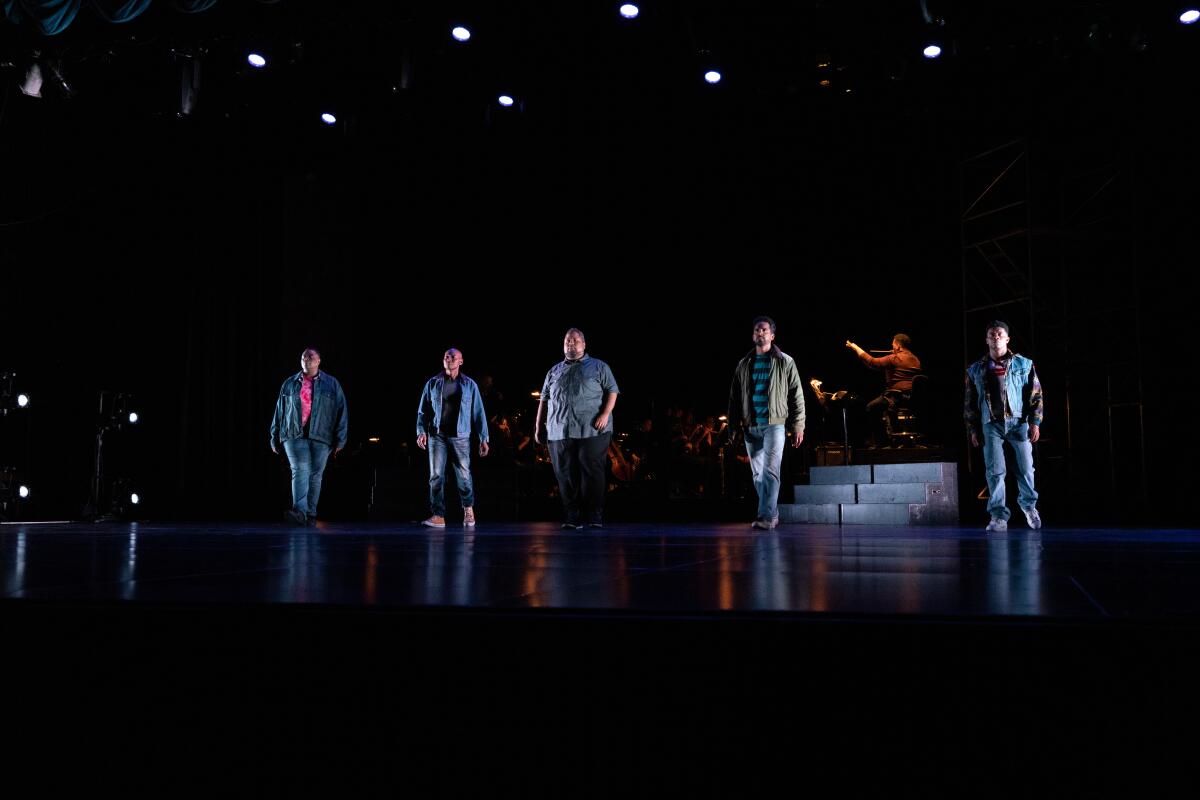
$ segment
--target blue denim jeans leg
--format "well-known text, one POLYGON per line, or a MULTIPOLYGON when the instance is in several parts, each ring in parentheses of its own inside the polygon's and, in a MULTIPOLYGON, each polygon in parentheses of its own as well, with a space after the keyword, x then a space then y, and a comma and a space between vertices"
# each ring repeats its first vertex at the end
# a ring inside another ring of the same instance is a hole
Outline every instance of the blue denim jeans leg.
POLYGON ((449 437, 436 433, 428 436, 430 467, 430 503, 433 516, 445 516, 445 474, 448 461, 452 462, 461 501, 462 507, 473 507, 475 502, 472 477, 470 470, 470 436, 458 437, 449 437))
POLYGON ((332 449, 330 445, 307 438, 288 440, 283 444, 291 466, 293 508, 311 518, 316 516, 324 469, 332 449))
POLYGON ((745 438, 747 452, 749 456, 753 483, 759 498, 758 518, 769 521, 778 518, 778 498, 781 482, 780 474, 785 436, 784 425, 770 425, 752 426, 746 429, 745 438))
POLYGON ((1034 487, 1034 468, 1032 444, 1029 440, 1028 424, 1012 417, 1003 422, 989 421, 983 425, 983 451, 989 495, 988 512, 994 518, 1008 520, 1012 515, 1006 504, 1006 490, 1005 486, 1006 468, 1003 445, 1007 440, 1014 453, 1019 494, 1017 500, 1023 509, 1035 508, 1039 496, 1034 487))

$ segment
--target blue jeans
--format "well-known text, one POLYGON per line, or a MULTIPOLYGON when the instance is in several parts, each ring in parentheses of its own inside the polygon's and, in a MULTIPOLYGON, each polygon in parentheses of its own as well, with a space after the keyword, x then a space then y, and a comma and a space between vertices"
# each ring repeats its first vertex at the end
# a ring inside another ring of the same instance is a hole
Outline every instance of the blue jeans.
POLYGON ((1019 493, 1018 502, 1023 509, 1035 508, 1039 496, 1034 488, 1034 471, 1032 444, 1029 440, 1028 425, 1015 418, 1008 418, 1004 422, 990 421, 983 425, 983 451, 989 496, 988 511, 993 518, 1008 520, 1012 514, 1006 505, 1006 490, 1005 485, 1006 467, 1003 449, 1003 444, 1006 440, 1014 451, 1019 493))
POLYGON ((302 438, 282 442, 292 469, 292 482, 291 486, 294 509, 310 517, 315 517, 322 483, 323 472, 332 449, 330 445, 309 438, 302 438))
POLYGON ((445 516, 444 484, 447 461, 452 460, 461 501, 463 508, 474 506, 473 480, 470 471, 470 436, 458 437, 448 437, 437 433, 428 435, 430 467, 430 503, 433 516, 445 516))
POLYGON ((758 518, 769 521, 778 518, 778 497, 781 483, 780 472, 785 436, 785 430, 782 424, 747 427, 745 434, 745 442, 750 461, 753 484, 759 497, 758 518))

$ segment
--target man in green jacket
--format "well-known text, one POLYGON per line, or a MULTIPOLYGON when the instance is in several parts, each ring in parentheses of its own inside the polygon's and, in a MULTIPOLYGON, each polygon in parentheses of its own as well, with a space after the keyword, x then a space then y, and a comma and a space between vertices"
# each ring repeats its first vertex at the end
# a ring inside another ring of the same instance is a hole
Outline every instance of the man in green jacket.
POLYGON ((752 339, 755 346, 737 365, 730 392, 728 415, 731 431, 738 426, 743 430, 755 488, 759 498, 758 514, 751 527, 762 530, 770 530, 778 526, 778 497, 780 486, 780 472, 785 434, 793 447, 799 447, 803 440, 805 420, 805 407, 799 375, 794 360, 774 345, 776 325, 770 317, 761 316, 754 319, 752 339))

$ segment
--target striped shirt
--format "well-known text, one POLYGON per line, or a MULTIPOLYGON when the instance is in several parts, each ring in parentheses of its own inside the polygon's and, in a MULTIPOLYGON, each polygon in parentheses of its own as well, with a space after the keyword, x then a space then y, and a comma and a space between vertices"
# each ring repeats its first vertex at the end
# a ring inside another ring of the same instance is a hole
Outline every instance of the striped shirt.
POLYGON ((768 354, 756 355, 752 370, 753 391, 751 400, 755 418, 754 424, 765 424, 769 417, 769 385, 772 366, 771 362, 772 356, 768 354))

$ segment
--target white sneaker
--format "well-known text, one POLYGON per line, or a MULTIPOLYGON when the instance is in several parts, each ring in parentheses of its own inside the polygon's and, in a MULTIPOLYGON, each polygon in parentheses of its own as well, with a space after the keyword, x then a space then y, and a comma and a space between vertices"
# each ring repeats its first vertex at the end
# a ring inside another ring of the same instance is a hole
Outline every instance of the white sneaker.
POLYGON ((1035 506, 1027 509, 1023 509, 1026 518, 1031 529, 1036 530, 1040 529, 1042 526, 1042 521, 1039 513, 1035 506))
POLYGON ((1007 530, 1007 521, 1003 519, 993 517, 984 530, 991 532, 1002 532, 1007 530))
POLYGON ((473 529, 476 524, 475 516, 472 508, 464 508, 464 516, 463 527, 469 529, 473 529))

